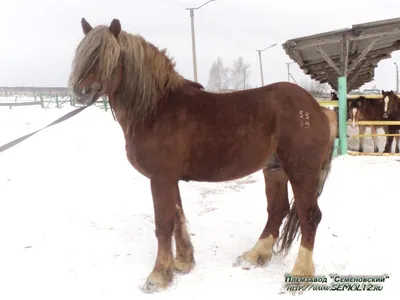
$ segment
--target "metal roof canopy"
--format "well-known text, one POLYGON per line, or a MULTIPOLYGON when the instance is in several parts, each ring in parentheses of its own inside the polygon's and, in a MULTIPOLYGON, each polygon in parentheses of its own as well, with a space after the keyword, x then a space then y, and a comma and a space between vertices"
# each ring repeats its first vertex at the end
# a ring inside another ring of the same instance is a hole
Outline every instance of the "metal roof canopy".
POLYGON ((292 39, 285 42, 282 46, 289 57, 298 64, 305 74, 310 75, 312 79, 319 81, 321 83, 328 83, 334 90, 338 91, 338 77, 343 76, 347 77, 347 92, 358 88, 374 79, 375 69, 380 61, 384 59, 391 58, 391 53, 400 49, 400 18, 384 20, 354 25, 346 29, 342 29, 309 36, 292 39))

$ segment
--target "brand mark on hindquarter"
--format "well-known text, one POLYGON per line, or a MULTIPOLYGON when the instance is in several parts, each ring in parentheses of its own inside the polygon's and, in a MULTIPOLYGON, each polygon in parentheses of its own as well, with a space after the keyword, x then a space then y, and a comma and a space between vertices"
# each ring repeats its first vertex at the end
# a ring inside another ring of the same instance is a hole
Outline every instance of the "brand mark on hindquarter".
POLYGON ((301 127, 308 128, 310 127, 310 113, 306 111, 301 110, 299 111, 300 125, 301 127))

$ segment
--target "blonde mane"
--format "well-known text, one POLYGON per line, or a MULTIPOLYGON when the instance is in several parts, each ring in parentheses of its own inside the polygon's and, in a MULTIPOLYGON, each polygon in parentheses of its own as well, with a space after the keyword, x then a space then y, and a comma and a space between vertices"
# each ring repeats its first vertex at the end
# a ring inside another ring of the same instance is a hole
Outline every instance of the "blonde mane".
POLYGON ((158 50, 155 46, 148 42, 141 35, 133 35, 121 30, 117 40, 112 34, 107 26, 97 26, 88 33, 78 46, 73 63, 69 84, 73 86, 83 78, 85 78, 94 66, 98 66, 96 72, 103 84, 118 73, 117 67, 121 56, 123 69, 123 78, 117 91, 118 104, 123 109, 126 116, 131 117, 134 123, 142 123, 155 112, 158 103, 168 92, 176 90, 184 84, 185 80, 175 69, 175 63, 166 54, 166 50, 158 50))

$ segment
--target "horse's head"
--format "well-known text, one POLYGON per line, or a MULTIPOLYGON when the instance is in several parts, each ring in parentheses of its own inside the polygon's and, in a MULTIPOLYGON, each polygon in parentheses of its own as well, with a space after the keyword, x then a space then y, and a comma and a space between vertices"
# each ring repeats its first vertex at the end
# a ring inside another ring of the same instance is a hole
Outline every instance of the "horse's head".
POLYGON ((382 94, 384 103, 384 109, 383 118, 387 118, 394 112, 395 112, 399 111, 400 107, 400 103, 399 99, 395 93, 391 90, 392 91, 386 91, 382 90, 382 94))
POLYGON ((335 91, 332 91, 330 92, 331 96, 331 100, 339 100, 337 95, 335 91))
POLYGON ((365 98, 360 97, 359 99, 355 99, 348 102, 348 106, 351 123, 352 128, 354 128, 355 127, 357 122, 359 121, 362 116, 361 111, 362 106, 363 107, 365 98))
POLYGON ((76 51, 73 63, 72 71, 70 77, 70 86, 72 86, 77 102, 85 105, 89 105, 95 102, 99 97, 114 93, 117 89, 122 79, 121 47, 118 42, 118 38, 121 32, 121 26, 119 20, 115 19, 111 22, 110 26, 98 26, 94 28, 82 17, 81 24, 85 36, 80 43, 76 51))

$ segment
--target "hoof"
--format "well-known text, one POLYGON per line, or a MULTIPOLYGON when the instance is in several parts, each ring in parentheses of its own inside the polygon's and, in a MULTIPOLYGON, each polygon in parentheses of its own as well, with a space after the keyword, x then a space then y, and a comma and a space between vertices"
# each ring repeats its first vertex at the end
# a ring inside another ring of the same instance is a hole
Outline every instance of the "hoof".
POLYGON ((189 262, 181 261, 183 260, 174 259, 174 271, 181 274, 187 274, 191 272, 195 266, 195 262, 193 261, 189 262))
POLYGON ((270 260, 272 256, 271 254, 269 255, 259 255, 256 257, 249 257, 251 256, 246 254, 248 253, 244 253, 244 254, 236 258, 232 265, 234 267, 240 267, 245 270, 254 269, 252 268, 262 267, 266 265, 270 260))
POLYGON ((153 293, 160 292, 165 290, 169 287, 172 282, 172 276, 168 276, 164 275, 160 272, 153 272, 148 278, 142 288, 143 293, 153 293))
POLYGON ((290 275, 293 277, 314 277, 315 271, 315 267, 313 263, 309 264, 311 265, 305 265, 295 266, 292 271, 290 275))
POLYGON ((374 153, 379 153, 379 149, 378 148, 374 148, 374 153))

